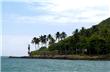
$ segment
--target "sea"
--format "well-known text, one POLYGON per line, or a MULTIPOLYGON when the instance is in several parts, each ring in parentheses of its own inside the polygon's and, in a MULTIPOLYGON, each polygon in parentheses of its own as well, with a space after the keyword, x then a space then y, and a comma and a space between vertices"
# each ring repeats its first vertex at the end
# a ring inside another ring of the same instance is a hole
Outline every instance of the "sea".
POLYGON ((81 60, 66 60, 50 59, 21 59, 15 58, 1 57, 1 72, 110 72, 110 61, 97 61, 81 60))

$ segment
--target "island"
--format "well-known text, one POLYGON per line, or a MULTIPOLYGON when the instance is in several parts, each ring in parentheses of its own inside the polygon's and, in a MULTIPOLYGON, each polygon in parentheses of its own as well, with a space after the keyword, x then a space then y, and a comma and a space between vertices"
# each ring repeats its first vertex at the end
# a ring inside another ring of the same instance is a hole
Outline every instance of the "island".
POLYGON ((34 59, 32 58, 37 59, 63 59, 80 60, 110 60, 110 18, 108 18, 104 20, 98 24, 95 25, 90 28, 87 29, 83 27, 79 30, 80 29, 75 29, 77 30, 73 31, 72 35, 68 36, 67 35, 65 32, 56 32, 54 37, 50 34, 46 35, 42 35, 38 37, 33 37, 32 41, 31 43, 35 45, 35 49, 34 51, 30 51, 30 43, 28 46, 28 54, 29 56, 16 57, 10 56, 10 58, 23 58, 34 59), (36 45, 37 45, 39 49, 37 49, 36 45))

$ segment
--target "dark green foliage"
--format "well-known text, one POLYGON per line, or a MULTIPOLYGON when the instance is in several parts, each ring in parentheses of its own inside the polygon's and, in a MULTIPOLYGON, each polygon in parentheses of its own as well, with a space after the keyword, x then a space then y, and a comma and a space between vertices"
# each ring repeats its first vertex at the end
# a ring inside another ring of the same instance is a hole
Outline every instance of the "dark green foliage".
MULTIPOLYGON (((47 38, 49 42, 49 46, 48 48, 44 47, 41 47, 39 50, 38 49, 36 54, 40 52, 38 51, 47 51, 51 52, 58 51, 58 54, 63 55, 76 54, 80 54, 84 55, 82 54, 93 55, 99 55, 110 54, 110 18, 109 18, 96 25, 95 25, 88 29, 85 29, 83 26, 81 30, 76 29, 75 31, 74 31, 72 36, 66 37, 68 35, 64 32, 60 33, 61 32, 57 32, 56 35, 56 40, 58 40, 58 42, 56 41, 55 40, 51 35, 50 33, 47 37, 47 38)), ((46 36, 44 37, 42 38, 42 37, 41 35, 40 39, 42 43, 44 42, 42 41, 43 39, 46 40, 46 36)), ((32 54, 35 54, 35 52, 32 52, 32 54)), ((46 43, 46 42, 45 40, 44 43, 46 43)))
POLYGON ((34 44, 35 44, 35 48, 36 50, 36 45, 37 43, 39 48, 39 45, 40 39, 35 37, 33 38, 31 43, 34 44))
POLYGON ((85 54, 94 55, 109 54, 110 52, 110 18, 109 18, 105 20, 100 23, 100 24, 92 26, 90 29, 85 29, 83 26, 82 28, 79 32, 77 28, 73 33, 73 35, 68 37, 65 39, 61 41, 59 41, 59 42, 49 46, 49 50, 58 50, 59 52, 59 54, 85 54))
POLYGON ((62 32, 60 36, 61 40, 66 38, 67 34, 64 32, 62 32))
POLYGON ((37 51, 47 51, 48 50, 47 47, 42 47, 37 51))
POLYGON ((49 40, 49 45, 56 43, 55 42, 55 40, 51 35, 50 33, 47 38, 48 42, 49 40))
POLYGON ((60 38, 60 32, 57 32, 56 35, 56 41, 58 38, 58 42, 60 38))
POLYGON ((46 45, 47 41, 47 36, 45 35, 42 36, 41 34, 40 38, 39 38, 41 43, 46 45))

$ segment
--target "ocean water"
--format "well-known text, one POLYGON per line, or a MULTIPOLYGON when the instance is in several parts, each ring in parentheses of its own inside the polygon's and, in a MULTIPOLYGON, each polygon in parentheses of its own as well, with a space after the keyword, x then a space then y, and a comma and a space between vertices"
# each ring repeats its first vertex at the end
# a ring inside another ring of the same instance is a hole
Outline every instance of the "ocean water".
POLYGON ((20 59, 12 58, 2 57, 1 60, 1 72, 110 72, 110 61, 95 61, 79 60, 64 60, 48 59, 20 59))

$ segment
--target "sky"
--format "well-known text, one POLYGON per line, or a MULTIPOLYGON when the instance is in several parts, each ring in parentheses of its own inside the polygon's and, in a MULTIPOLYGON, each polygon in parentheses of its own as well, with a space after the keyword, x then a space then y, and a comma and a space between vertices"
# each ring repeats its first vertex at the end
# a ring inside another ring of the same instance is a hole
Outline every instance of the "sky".
POLYGON ((61 32, 63 31, 67 33, 69 35, 71 35, 73 31, 77 28, 79 29, 82 27, 89 28, 93 25, 95 25, 99 23, 103 20, 109 17, 110 17, 110 7, 109 0, 4 0, 0 1, 0 39, 0 51, 2 51, 2 53, 0 55, 5 56, 23 56, 27 55, 27 45, 30 44, 31 44, 31 50, 35 50, 34 46, 31 43, 31 41, 34 36, 38 37, 41 35, 45 34, 49 34, 56 35, 54 34, 58 31, 61 32))

